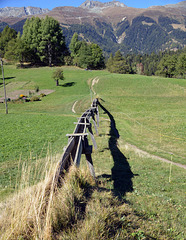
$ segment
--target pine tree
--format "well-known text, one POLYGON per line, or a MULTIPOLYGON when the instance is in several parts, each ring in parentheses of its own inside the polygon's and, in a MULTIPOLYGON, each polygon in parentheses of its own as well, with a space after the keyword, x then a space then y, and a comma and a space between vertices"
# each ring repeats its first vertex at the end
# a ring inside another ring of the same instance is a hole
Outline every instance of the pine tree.
POLYGON ((115 56, 113 58, 111 69, 112 72, 115 73, 126 74, 131 72, 130 67, 126 60, 122 55, 120 51, 118 50, 115 54, 115 56))
POLYGON ((71 40, 70 46, 69 46, 74 65, 76 65, 83 68, 90 69, 99 69, 104 68, 104 59, 102 51, 98 44, 90 43, 88 43, 84 41, 80 41, 78 38, 78 34, 76 33, 75 32, 71 40))
POLYGON ((94 69, 100 69, 104 68, 105 64, 104 62, 104 58, 103 55, 102 50, 99 46, 98 44, 91 43, 93 44, 90 45, 92 58, 93 60, 91 68, 94 69))
POLYGON ((40 30, 41 34, 41 41, 39 45, 40 58, 44 63, 48 63, 49 67, 50 65, 51 67, 52 63, 56 63, 63 62, 64 55, 67 54, 67 50, 62 30, 59 23, 54 19, 50 17, 46 16, 46 18, 41 22, 41 26, 40 30))
POLYGON ((87 69, 91 69, 93 63, 93 59, 91 49, 89 45, 85 42, 83 41, 81 44, 80 50, 79 50, 78 54, 77 63, 79 67, 87 69))
POLYGON ((78 53, 81 46, 81 41, 79 41, 78 36, 79 35, 75 32, 71 40, 69 47, 71 54, 72 57, 74 57, 78 56, 78 53))
POLYGON ((16 31, 8 26, 6 26, 2 32, 0 38, 0 57, 4 57, 5 52, 6 52, 9 41, 13 40, 11 39, 16 39, 17 35, 16 31))
POLYGON ((176 67, 177 74, 184 78, 186 78, 186 53, 184 52, 180 54, 178 58, 178 61, 176 67))
POLYGON ((23 59, 23 53, 24 49, 22 41, 20 37, 20 33, 18 34, 16 39, 13 39, 8 42, 7 51, 5 53, 4 57, 9 60, 14 61, 22 61, 23 59))
POLYGON ((108 71, 112 73, 113 71, 112 66, 113 68, 113 55, 111 52, 109 59, 108 58, 106 66, 108 70, 108 71))
POLYGON ((23 30, 22 39, 26 45, 30 47, 30 49, 34 51, 35 53, 39 55, 38 51, 38 47, 40 43, 41 39, 41 34, 40 30, 41 26, 41 19, 38 17, 32 17, 31 19, 27 19, 23 27, 23 30))
POLYGON ((172 78, 174 76, 176 76, 176 69, 177 61, 177 57, 176 55, 172 55, 172 56, 168 54, 163 57, 158 65, 156 75, 163 75, 161 76, 172 78))
POLYGON ((64 38, 62 30, 59 23, 54 19, 51 17, 46 16, 46 18, 45 19, 41 19, 37 17, 34 17, 26 21, 23 28, 23 32, 22 39, 26 45, 28 47, 31 49, 31 53, 35 54, 34 60, 37 62, 39 57, 40 61, 50 66, 53 64, 62 63, 66 54, 68 54, 67 48, 65 42, 65 38, 64 38))

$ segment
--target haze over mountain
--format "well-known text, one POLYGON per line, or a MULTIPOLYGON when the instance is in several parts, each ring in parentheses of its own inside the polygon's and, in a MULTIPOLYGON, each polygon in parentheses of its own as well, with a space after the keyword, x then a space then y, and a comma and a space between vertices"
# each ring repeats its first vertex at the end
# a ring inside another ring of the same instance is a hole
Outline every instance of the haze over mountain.
POLYGON ((152 6, 146 9, 128 7, 124 4, 118 1, 115 1, 103 3, 98 1, 93 1, 87 0, 78 7, 57 7, 51 10, 31 7, 15 8, 0 8, 0 31, 8 24, 16 30, 20 32, 27 17, 34 16, 44 17, 47 15, 52 17, 59 21, 65 35, 67 44, 69 44, 74 32, 78 33, 80 38, 84 39, 85 41, 98 43, 107 55, 120 49, 124 53, 134 52, 145 53, 162 50, 183 48, 186 44, 186 1, 183 1, 177 4, 170 4, 163 6, 152 6))

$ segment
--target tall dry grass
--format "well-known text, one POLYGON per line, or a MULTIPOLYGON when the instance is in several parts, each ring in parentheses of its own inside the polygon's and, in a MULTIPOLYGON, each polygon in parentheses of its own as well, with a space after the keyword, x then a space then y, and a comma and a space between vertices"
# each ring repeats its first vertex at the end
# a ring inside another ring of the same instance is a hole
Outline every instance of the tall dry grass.
MULTIPOLYGON (((7 200, 4 204, 2 213, 0 217, 0 235, 2 240, 31 240, 72 240, 76 239, 85 240, 94 239, 94 240, 117 239, 172 239, 162 230, 157 234, 154 224, 144 216, 138 216, 130 205, 120 200, 106 187, 107 181, 102 179, 99 183, 95 183, 88 170, 80 170, 73 166, 70 169, 65 175, 61 182, 61 186, 57 186, 55 182, 55 173, 58 167, 49 157, 46 161, 46 166, 36 172, 40 173, 43 172, 45 176, 42 181, 32 186, 30 186, 33 181, 33 172, 30 167, 22 166, 22 179, 20 183, 20 189, 12 198, 7 200)), ((41 165, 37 162, 37 166, 41 165)))
POLYGON ((23 164, 22 169, 22 174, 20 182, 17 185, 19 186, 16 193, 2 205, 3 207, 2 213, 0 216, 0 235, 2 240, 15 239, 51 239, 62 230, 68 228, 79 219, 80 219, 84 208, 84 203, 90 192, 93 181, 90 175, 82 172, 73 167, 72 166, 69 172, 63 180, 62 187, 56 189, 55 175, 58 165, 52 161, 51 156, 46 158, 45 163, 45 167, 37 162, 34 167, 34 172, 33 167, 23 164), (43 180, 33 186, 31 186, 35 180, 33 178, 38 179, 38 173, 43 180))

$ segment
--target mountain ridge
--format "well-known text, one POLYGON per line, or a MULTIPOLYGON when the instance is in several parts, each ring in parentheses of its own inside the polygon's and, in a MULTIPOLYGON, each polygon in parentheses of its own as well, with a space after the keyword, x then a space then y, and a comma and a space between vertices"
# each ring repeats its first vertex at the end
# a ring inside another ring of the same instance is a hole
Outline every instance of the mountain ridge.
POLYGON ((46 8, 44 9, 38 7, 34 7, 28 6, 30 7, 10 7, 0 8, 0 17, 22 17, 32 15, 38 15, 42 14, 50 12, 48 11, 50 10, 46 8))
MULTIPOLYGON (((34 16, 44 17, 47 15, 52 17, 59 21, 64 33, 68 46, 74 33, 77 32, 80 38, 88 42, 94 42, 100 45, 106 55, 113 53, 118 50, 126 54, 133 52, 142 54, 154 51, 156 52, 161 50, 182 48, 186 46, 186 1, 183 1, 177 4, 161 6, 153 6, 149 8, 136 8, 128 7, 118 1, 103 3, 96 1, 87 0, 78 7, 57 7, 43 13, 39 10, 34 16)), ((4 18, 0 14, 0 32, 7 25, 11 26, 17 31, 22 32, 23 25, 27 18, 33 16, 28 14, 20 17, 14 16, 4 18)))

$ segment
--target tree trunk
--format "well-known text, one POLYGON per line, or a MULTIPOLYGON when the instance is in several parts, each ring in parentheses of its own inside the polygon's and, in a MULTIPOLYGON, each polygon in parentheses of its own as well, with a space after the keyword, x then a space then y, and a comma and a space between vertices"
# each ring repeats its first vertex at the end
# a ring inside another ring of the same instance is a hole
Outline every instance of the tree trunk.
POLYGON ((52 62, 52 47, 50 42, 48 45, 48 55, 49 65, 51 68, 52 62))
POLYGON ((56 82, 56 86, 59 86, 59 80, 57 78, 56 82))

